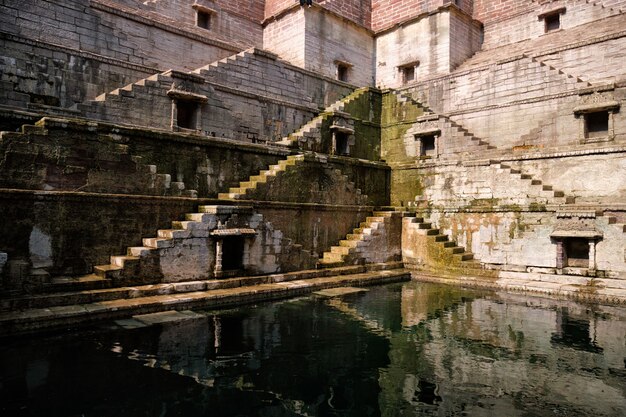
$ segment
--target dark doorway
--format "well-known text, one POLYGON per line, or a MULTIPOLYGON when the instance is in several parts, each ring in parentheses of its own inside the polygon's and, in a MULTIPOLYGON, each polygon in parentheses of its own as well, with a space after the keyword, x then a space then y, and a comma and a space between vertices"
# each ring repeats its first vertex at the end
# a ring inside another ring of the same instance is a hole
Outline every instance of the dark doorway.
POLYGON ((435 136, 433 135, 420 136, 420 156, 435 156, 435 150, 436 152, 435 143, 435 136))
POLYGON ((349 135, 344 132, 335 132, 335 154, 340 155, 349 155, 349 144, 348 146, 349 135))
POLYGON ((176 106, 177 104, 177 126, 181 128, 190 129, 196 129, 197 121, 197 117, 198 103, 193 101, 183 100, 178 100, 176 106))
POLYGON ((222 267, 223 271, 244 269, 243 268, 244 238, 237 236, 232 236, 223 238, 222 267))

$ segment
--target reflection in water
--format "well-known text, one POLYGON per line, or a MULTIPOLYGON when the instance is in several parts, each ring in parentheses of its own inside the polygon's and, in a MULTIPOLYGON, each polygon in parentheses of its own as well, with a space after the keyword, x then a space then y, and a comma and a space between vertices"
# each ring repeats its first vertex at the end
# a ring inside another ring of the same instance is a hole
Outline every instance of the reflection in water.
POLYGON ((3 343, 0 349, 0 416, 419 416, 577 416, 626 416, 626 311, 621 308, 589 306, 501 293, 471 291, 454 287, 411 282, 372 288, 367 292, 329 299, 307 298, 224 311, 207 312, 182 321, 170 321, 126 331, 116 326, 61 336, 3 343))

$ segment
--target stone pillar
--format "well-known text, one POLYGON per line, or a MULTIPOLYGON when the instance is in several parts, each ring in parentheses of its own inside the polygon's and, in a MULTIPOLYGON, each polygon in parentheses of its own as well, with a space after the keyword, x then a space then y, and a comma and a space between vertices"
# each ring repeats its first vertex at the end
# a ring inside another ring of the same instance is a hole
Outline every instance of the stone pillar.
POLYGON ((594 239, 590 239, 589 242, 589 275, 594 276, 595 276, 596 268, 596 240, 594 239))
POLYGON ((250 264, 250 253, 251 239, 245 237, 244 241, 242 259, 242 267, 247 270, 250 264))
POLYGON ((561 270, 564 266, 565 256, 564 239, 559 239, 557 240, 556 241, 556 266, 557 270, 561 270))
POLYGON ((172 98, 171 103, 171 121, 170 125, 172 130, 176 130, 177 124, 177 107, 176 100, 172 98))
POLYGON ((223 240, 219 239, 216 239, 215 256, 215 268, 214 270, 215 276, 220 276, 222 272, 223 247, 223 240))

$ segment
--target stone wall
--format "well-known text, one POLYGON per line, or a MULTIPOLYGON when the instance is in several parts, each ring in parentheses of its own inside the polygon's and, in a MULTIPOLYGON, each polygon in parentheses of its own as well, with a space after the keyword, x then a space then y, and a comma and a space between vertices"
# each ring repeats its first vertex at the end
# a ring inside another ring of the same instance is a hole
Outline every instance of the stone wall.
MULTIPOLYGON (((157 229, 171 229, 173 220, 182 220, 185 213, 196 213, 198 204, 221 204, 218 200, 180 199, 133 196, 120 196, 90 193, 34 192, 1 190, 0 195, 0 210, 12 221, 2 222, 0 246, 8 256, 8 263, 22 263, 21 276, 8 277, 4 288, 22 290, 22 286, 42 284, 33 281, 32 272, 37 271, 51 275, 78 275, 90 273, 95 265, 109 264, 109 256, 125 255, 129 246, 142 246, 142 238, 156 236, 157 229)), ((256 203, 256 210, 262 217, 262 228, 257 224, 259 233, 255 239, 254 260, 255 264, 250 273, 267 273, 312 268, 317 258, 345 235, 371 212, 371 207, 318 205, 278 203, 256 203)), ((176 265, 163 263, 169 268, 176 265)), ((159 277, 155 274, 150 281, 159 277)))
POLYGON ((477 9, 475 17, 484 23, 484 48, 488 49, 529 39, 540 37, 546 33, 545 20, 540 16, 563 7, 567 9, 560 15, 560 28, 565 29, 570 29, 576 26, 611 16, 619 14, 620 10, 604 7, 597 2, 586 2, 566 0, 546 2, 540 5, 536 2, 520 1, 508 1, 508 3, 516 3, 507 7, 506 2, 487 2, 501 8, 482 13, 477 9))
POLYGON ((472 20, 469 15, 462 13, 455 8, 449 7, 381 34, 376 37, 376 86, 396 88, 408 83, 448 73, 476 51, 480 46, 480 28, 478 22, 472 20), (413 75, 411 80, 407 80, 403 70, 408 67, 413 68, 413 75))
POLYGON ((0 39, 4 52, 1 61, 0 87, 3 95, 9 98, 8 104, 24 108, 30 103, 67 107, 142 78, 148 74, 168 69, 193 69, 245 49, 246 45, 237 46, 193 26, 178 25, 175 21, 155 13, 146 15, 140 10, 110 2, 80 0, 71 2, 29 1, 18 2, 3 0, 0 4, 0 39))
POLYGON ((224 38, 252 46, 262 47, 262 31, 261 22, 264 16, 264 5, 262 1, 249 0, 236 2, 224 0, 151 0, 137 6, 162 14, 188 26, 197 26, 197 10, 210 14, 210 22, 207 30, 224 38))
POLYGON ((354 23, 321 8, 299 8, 293 9, 270 21, 266 24, 264 32, 264 47, 295 65, 333 79, 338 79, 337 67, 339 63, 347 67, 347 73, 346 82, 352 85, 363 86, 372 85, 374 76, 373 61, 373 55, 374 44, 371 33, 354 23))
MULTIPOLYGON (((93 122, 80 122, 48 118, 42 120, 36 127, 26 126, 23 133, 3 132, 0 149, 4 157, 0 165, 0 187, 13 189, 54 190, 153 195, 172 195, 173 187, 180 187, 184 190, 195 190, 200 197, 214 197, 254 175, 287 156, 287 149, 235 142, 223 139, 181 135, 93 122), (36 164, 29 163, 34 159, 38 160, 36 164)), ((384 164, 335 157, 319 159, 318 165, 321 169, 340 170, 342 181, 351 183, 369 197, 366 204, 384 205, 388 203, 388 169, 384 164)), ((355 195, 348 200, 337 200, 337 195, 333 195, 332 182, 325 185, 324 192, 309 196, 310 200, 294 200, 300 202, 332 202, 338 204, 360 204, 355 195)), ((267 199, 281 201, 281 195, 289 195, 291 185, 284 184, 285 190, 273 190, 267 199)), ((320 186, 312 176, 300 181, 316 182, 307 186, 320 186)))
MULTIPOLYGON (((314 0, 313 3, 342 17, 356 23, 361 26, 369 28, 371 21, 371 0, 314 0)), ((294 0, 265 0, 265 19, 274 17, 284 11, 294 6, 294 3, 299 6, 299 2, 294 0)))
POLYGON ((358 26, 354 24, 338 18, 331 14, 316 9, 302 9, 305 16, 305 30, 304 37, 305 59, 304 68, 334 79, 338 79, 337 70, 338 64, 347 65, 346 82, 353 85, 362 86, 368 86, 373 84, 374 76, 373 70, 374 52, 374 44, 371 34, 358 26))

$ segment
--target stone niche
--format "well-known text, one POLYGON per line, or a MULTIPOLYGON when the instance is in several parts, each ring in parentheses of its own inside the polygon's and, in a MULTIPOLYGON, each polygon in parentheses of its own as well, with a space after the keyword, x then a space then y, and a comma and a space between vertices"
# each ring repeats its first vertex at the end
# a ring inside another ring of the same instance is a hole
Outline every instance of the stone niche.
POLYGON ((550 237, 556 244, 556 265, 557 273, 573 275, 595 276, 597 271, 596 252, 596 244, 603 238, 603 234, 595 228, 596 213, 592 211, 587 212, 579 211, 574 212, 558 212, 555 228, 550 237))
POLYGON ((612 93, 606 92, 602 93, 594 92, 596 93, 581 95, 579 101, 579 105, 574 108, 574 115, 579 121, 579 139, 580 143, 587 143, 611 141, 615 139, 614 114, 618 112, 620 107, 620 103, 614 99, 612 93))
POLYGON ((331 144, 330 155, 349 156, 351 149, 355 144, 354 125, 354 121, 348 113, 339 112, 335 112, 330 129, 332 141, 331 144))

